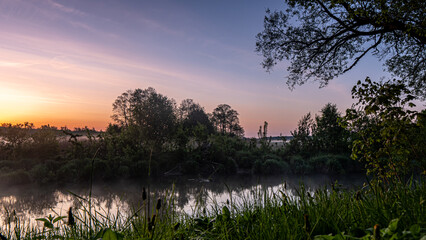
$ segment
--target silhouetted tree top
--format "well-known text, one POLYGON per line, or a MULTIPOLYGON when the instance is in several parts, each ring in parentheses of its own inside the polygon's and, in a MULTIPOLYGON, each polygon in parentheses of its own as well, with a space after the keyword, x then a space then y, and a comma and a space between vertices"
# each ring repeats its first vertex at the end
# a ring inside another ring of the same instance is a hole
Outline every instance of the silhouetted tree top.
POLYGON ((228 133, 232 135, 242 136, 244 135, 244 131, 242 127, 240 126, 239 121, 238 115, 239 115, 237 111, 231 108, 231 106, 227 104, 219 104, 214 110, 211 117, 213 123, 217 129, 217 131, 223 134, 228 133))
POLYGON ((388 71, 400 78, 408 85, 415 88, 418 95, 426 96, 426 53, 425 49, 426 37, 426 2, 415 0, 394 1, 388 0, 374 0, 370 1, 356 0, 349 1, 343 0, 286 0, 286 10, 272 12, 268 10, 264 20, 264 30, 257 35, 256 51, 262 54, 264 58, 262 65, 269 71, 279 62, 285 59, 290 60, 289 73, 287 83, 290 88, 303 84, 310 79, 318 80, 321 86, 325 86, 332 79, 352 69, 368 52, 381 59, 386 59, 385 65, 388 71))
POLYGON ((113 105, 113 112, 112 119, 120 126, 126 127, 130 126, 137 129, 146 143, 160 147, 172 134, 174 130, 176 122, 175 110, 176 110, 175 101, 159 93, 153 88, 150 87, 146 89, 141 89, 129 90, 118 96, 113 105))

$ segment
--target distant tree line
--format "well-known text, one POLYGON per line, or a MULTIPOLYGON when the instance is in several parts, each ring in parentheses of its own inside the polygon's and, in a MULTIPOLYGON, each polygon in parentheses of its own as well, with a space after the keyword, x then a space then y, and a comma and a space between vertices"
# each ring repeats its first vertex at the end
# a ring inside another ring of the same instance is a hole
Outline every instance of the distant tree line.
POLYGON ((353 96, 359 100, 358 106, 347 110, 343 117, 334 103, 327 103, 315 117, 310 112, 300 119, 296 128, 291 133, 291 138, 282 137, 282 143, 272 142, 272 138, 268 135, 268 125, 266 121, 260 126, 257 138, 244 138, 244 131, 239 123, 238 112, 226 104, 220 104, 210 113, 191 99, 184 99, 178 107, 174 100, 156 92, 153 88, 129 90, 117 97, 113 104, 113 123, 109 124, 105 132, 97 132, 86 127, 78 129, 58 128, 48 125, 35 129, 32 123, 16 124, 3 124, 0 130, 0 180, 3 184, 37 182, 41 184, 81 182, 87 181, 91 178, 104 181, 125 178, 141 178, 169 175, 194 175, 201 178, 212 178, 222 174, 278 174, 291 173, 298 174, 321 173, 338 174, 363 171, 364 168, 380 176, 381 181, 388 181, 393 177, 401 178, 412 172, 424 172, 426 154, 424 149, 426 136, 425 123, 425 111, 417 112, 406 107, 412 106, 410 91, 404 85, 382 84, 365 81, 354 87, 353 96))

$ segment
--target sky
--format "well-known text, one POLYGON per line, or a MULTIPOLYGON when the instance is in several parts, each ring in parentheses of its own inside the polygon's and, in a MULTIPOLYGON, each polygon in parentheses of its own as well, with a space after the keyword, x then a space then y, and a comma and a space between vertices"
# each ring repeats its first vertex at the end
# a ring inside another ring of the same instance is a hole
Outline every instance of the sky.
POLYGON ((384 75, 382 63, 369 55, 348 73, 331 81, 327 87, 319 89, 319 82, 311 82, 290 91, 285 83, 288 63, 284 61, 268 74, 261 66, 262 56, 255 52, 255 35, 263 30, 263 21, 266 9, 284 10, 284 3, 280 0, 218 0, 214 1, 202 0, 44 0, 0 0, 0 123, 9 122, 13 123, 32 122, 37 126, 48 124, 56 126, 66 126, 70 128, 89 126, 103 131, 111 121, 112 104, 117 97, 129 89, 153 87, 160 93, 176 100, 178 105, 183 99, 191 98, 205 108, 206 112, 212 112, 217 105, 226 103, 238 112, 240 121, 248 137, 256 136, 260 125, 266 120, 269 124, 269 135, 289 135, 301 117, 309 112, 315 116, 326 103, 335 103, 341 112, 353 104, 350 92, 353 85, 367 76, 377 80, 384 75))

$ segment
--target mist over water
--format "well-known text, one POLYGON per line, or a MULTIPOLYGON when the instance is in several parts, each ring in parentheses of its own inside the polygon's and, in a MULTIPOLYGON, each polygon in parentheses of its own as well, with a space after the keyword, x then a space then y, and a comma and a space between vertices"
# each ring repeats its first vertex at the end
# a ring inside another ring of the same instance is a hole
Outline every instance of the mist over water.
MULTIPOLYGON (((174 202, 179 212, 192 215, 196 206, 202 205, 207 208, 214 203, 223 204, 232 197, 234 202, 243 197, 249 196, 251 191, 267 189, 273 192, 286 188, 285 192, 290 198, 295 195, 295 191, 303 184, 310 192, 323 187, 331 188, 331 184, 337 181, 344 188, 350 189, 361 185, 366 179, 361 175, 353 175, 335 176, 319 175, 299 176, 295 175, 265 176, 238 175, 230 177, 219 177, 210 182, 204 179, 185 177, 170 177, 158 179, 152 179, 150 184, 151 200, 155 204, 155 199, 174 196, 174 202)), ((34 219, 48 216, 49 214, 62 216, 67 214, 68 209, 72 206, 75 211, 82 210, 82 202, 89 199, 90 187, 86 186, 71 186, 58 188, 29 186, 1 187, 0 192, 0 205, 3 206, 0 213, 2 224, 5 220, 6 216, 14 211, 19 218, 36 225, 40 224, 34 219)), ((148 187, 147 181, 123 181, 112 183, 95 183, 92 188, 91 199, 94 208, 98 213, 116 215, 119 211, 124 217, 142 205, 142 189, 148 187)))

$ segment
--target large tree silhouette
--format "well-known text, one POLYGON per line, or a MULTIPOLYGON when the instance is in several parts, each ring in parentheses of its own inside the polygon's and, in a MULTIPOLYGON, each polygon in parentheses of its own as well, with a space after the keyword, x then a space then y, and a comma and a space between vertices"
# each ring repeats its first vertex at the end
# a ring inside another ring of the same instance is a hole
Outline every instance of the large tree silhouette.
POLYGON ((236 110, 232 109, 230 105, 226 104, 219 104, 214 110, 212 114, 212 121, 213 123, 216 127, 218 131, 219 132, 223 134, 228 133, 232 135, 244 136, 244 131, 242 127, 240 126, 239 122, 238 113, 236 110))
POLYGON ((371 53, 381 59, 386 59, 385 65, 387 70, 404 81, 406 85, 414 87, 419 95, 426 96, 426 53, 425 49, 426 37, 426 2, 415 0, 396 1, 388 0, 374 0, 370 1, 358 0, 349 1, 343 0, 286 0, 286 11, 268 11, 264 21, 264 30, 257 35, 256 50, 264 56, 263 67, 270 71, 279 62, 283 60, 290 60, 289 73, 287 83, 290 88, 303 84, 310 79, 318 80, 323 87, 333 78, 350 70, 363 58, 369 53, 371 53))

